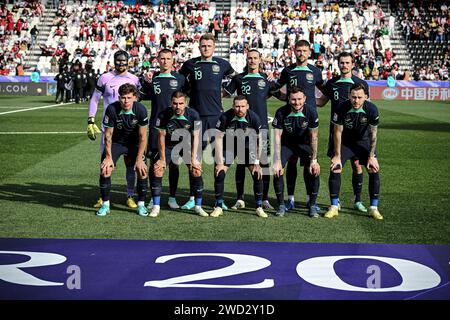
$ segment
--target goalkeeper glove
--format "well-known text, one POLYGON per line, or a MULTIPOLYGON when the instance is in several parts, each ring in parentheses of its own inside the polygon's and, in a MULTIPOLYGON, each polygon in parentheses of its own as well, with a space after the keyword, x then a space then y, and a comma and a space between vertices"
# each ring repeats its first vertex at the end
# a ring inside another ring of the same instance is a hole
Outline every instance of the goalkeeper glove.
POLYGON ((88 119, 87 134, 89 139, 94 140, 96 139, 96 134, 101 133, 101 132, 97 126, 94 121, 94 117, 89 117, 88 119))

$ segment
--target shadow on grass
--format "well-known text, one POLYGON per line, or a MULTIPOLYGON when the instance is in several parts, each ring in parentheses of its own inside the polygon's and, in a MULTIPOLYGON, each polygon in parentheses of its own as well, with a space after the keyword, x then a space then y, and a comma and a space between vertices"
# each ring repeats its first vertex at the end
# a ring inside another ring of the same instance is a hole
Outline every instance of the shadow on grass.
MULTIPOLYGON (((20 184, 4 184, 0 185, 0 202, 17 202, 17 204, 37 204, 57 208, 68 208, 81 211, 94 210, 93 206, 97 201, 100 196, 99 187, 87 184, 75 185, 58 185, 35 183, 30 183, 20 184)), ((124 186, 120 185, 112 185, 110 200, 112 208, 130 210, 126 205, 127 195, 124 186)), ((209 210, 213 208, 215 201, 214 191, 205 191, 203 195, 203 206, 209 210)), ((177 195, 177 200, 180 207, 189 199, 189 189, 178 188, 177 195)), ((224 199, 228 208, 235 204, 236 197, 235 193, 224 192, 224 199)), ((166 210, 170 210, 167 205, 167 201, 169 196, 167 187, 164 186, 161 201, 161 209, 166 210)), ((253 197, 247 195, 247 204, 250 208, 254 208, 254 202, 253 197)), ((150 201, 150 193, 147 193, 147 201, 150 201)), ((191 213, 189 210, 182 210, 186 212, 191 213)))
POLYGON ((401 123, 390 123, 384 124, 379 128, 383 129, 404 130, 422 131, 441 132, 450 132, 450 123, 434 122, 432 123, 407 123, 409 124, 401 123))
MULTIPOLYGON (((97 201, 100 195, 99 188, 96 186, 86 184, 76 185, 58 185, 35 183, 29 183, 20 184, 6 184, 0 185, 0 203, 12 202, 23 205, 26 204, 35 204, 55 208, 63 208, 78 211, 93 211, 97 210, 93 206, 97 201)), ((231 207, 236 201, 236 194, 231 192, 224 192, 224 202, 229 208, 228 212, 238 212, 244 214, 255 215, 255 203, 253 195, 249 192, 245 193, 246 208, 238 210, 232 210, 231 207)), ((127 212, 134 209, 126 207, 127 194, 124 186, 120 185, 112 185, 110 201, 112 209, 127 212)), ((203 194, 203 207, 208 213, 213 209, 215 201, 215 196, 213 190, 206 190, 203 194)), ((177 201, 180 207, 189 199, 189 190, 184 188, 178 188, 177 195, 177 201)), ((288 214, 297 214, 308 216, 308 210, 304 202, 296 201, 296 209, 290 210, 288 214)), ((161 210, 171 210, 167 204, 169 195, 168 188, 164 185, 161 201, 161 210)), ((276 203, 276 199, 270 199, 270 203, 276 208, 272 210, 265 210, 269 213, 274 214, 277 207, 276 203)), ((322 216, 327 210, 327 204, 319 203, 322 216)), ((193 214, 193 210, 184 210, 178 209, 179 211, 193 214)), ((150 199, 150 193, 147 193, 147 197, 146 204, 150 199)), ((354 210, 348 209, 349 213, 354 210)))
MULTIPOLYGON (((94 186, 85 184, 81 185, 57 185, 37 183, 25 183, 23 184, 4 184, 0 185, 0 202, 8 201, 26 204, 38 204, 56 208, 71 208, 75 210, 85 210, 92 207, 93 204, 97 201, 99 193, 99 188, 94 186)), ((115 194, 123 190, 119 190, 113 187, 111 196, 116 197, 115 194)), ((124 203, 126 200, 126 194, 123 196, 121 195, 116 198, 124 198, 124 203)))

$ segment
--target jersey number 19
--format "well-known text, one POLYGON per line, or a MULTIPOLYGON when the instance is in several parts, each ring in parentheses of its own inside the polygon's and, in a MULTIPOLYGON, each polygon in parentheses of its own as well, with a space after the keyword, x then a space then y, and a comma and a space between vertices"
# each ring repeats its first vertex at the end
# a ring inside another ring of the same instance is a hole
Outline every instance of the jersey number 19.
POLYGON ((196 70, 194 71, 195 79, 196 80, 201 80, 202 78, 202 71, 200 70, 196 70))

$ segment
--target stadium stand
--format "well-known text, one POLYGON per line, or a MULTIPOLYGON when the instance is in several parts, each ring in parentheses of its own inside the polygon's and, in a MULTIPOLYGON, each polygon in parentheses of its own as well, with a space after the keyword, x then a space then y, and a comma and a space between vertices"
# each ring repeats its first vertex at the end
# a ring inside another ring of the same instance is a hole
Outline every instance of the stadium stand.
POLYGON ((450 31, 449 23, 450 21, 450 11, 445 1, 438 0, 430 1, 424 1, 416 0, 414 1, 389 1, 398 21, 402 21, 400 25, 403 38, 406 43, 414 66, 413 77, 416 80, 448 80, 450 67, 449 58, 450 31))
POLYGON ((264 69, 276 72, 295 61, 293 46, 296 40, 305 39, 311 42, 313 54, 310 61, 323 70, 323 76, 330 79, 338 70, 334 57, 342 51, 352 51, 356 57, 356 68, 359 76, 366 79, 386 79, 390 74, 398 79, 408 78, 410 72, 418 79, 448 79, 449 12, 444 1, 436 0, 428 6, 421 0, 396 2, 387 0, 381 1, 277 1, 271 0, 247 1, 239 0, 217 1, 167 1, 158 5, 126 5, 121 1, 47 1, 45 7, 38 1, 31 0, 12 5, 1 5, 0 39, 2 50, 0 57, 0 73, 12 75, 23 73, 27 74, 36 69, 43 75, 55 75, 68 63, 79 61, 84 65, 89 60, 97 71, 103 72, 112 65, 112 56, 118 48, 128 50, 131 56, 130 63, 131 71, 138 73, 144 70, 156 68, 155 55, 161 47, 175 49, 177 62, 176 69, 188 58, 199 55, 197 41, 204 32, 216 34, 217 42, 216 54, 228 59, 237 71, 241 71, 245 64, 245 52, 250 48, 257 48, 262 52, 264 69), (38 32, 31 30, 38 24, 38 32))
POLYGON ((38 24, 45 8, 39 1, 30 1, 15 3, 11 5, 1 4, 0 9, 0 75, 19 75, 24 73, 24 59, 31 47, 35 44, 36 40, 30 33, 34 26, 38 24))

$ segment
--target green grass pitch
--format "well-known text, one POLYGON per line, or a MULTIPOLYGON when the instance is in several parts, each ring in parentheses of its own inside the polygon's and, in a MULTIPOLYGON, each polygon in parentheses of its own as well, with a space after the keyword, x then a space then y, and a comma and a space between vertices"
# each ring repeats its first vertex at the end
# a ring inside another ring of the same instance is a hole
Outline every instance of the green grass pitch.
MULTIPOLYGON (((99 195, 98 183, 99 141, 91 142, 85 134, 86 126, 87 104, 74 104, 10 113, 5 112, 54 104, 54 97, 2 97, 0 103, 0 237, 35 238, 90 238, 240 241, 329 242, 450 244, 450 104, 420 101, 389 102, 376 100, 381 116, 378 147, 381 170, 380 212, 384 215, 384 221, 377 221, 352 210, 351 169, 348 163, 344 169, 341 197, 343 209, 338 217, 330 220, 325 218, 309 219, 304 204, 306 198, 302 175, 300 169, 296 192, 297 209, 282 218, 275 217, 273 211, 268 219, 259 218, 254 214, 251 178, 247 173, 246 182, 246 200, 249 208, 238 212, 229 211, 219 218, 202 218, 187 212, 167 210, 167 178, 165 176, 161 215, 157 219, 139 217, 133 210, 126 207, 125 176, 123 161, 119 161, 117 170, 113 173, 112 205, 110 214, 104 218, 96 217, 93 206, 99 195)), ((321 124, 319 132, 319 162, 322 168, 320 192, 318 202, 324 212, 328 204, 328 172, 329 160, 326 156, 330 104, 319 110, 321 124)), ((207 165, 204 169, 205 185, 204 203, 207 211, 211 211, 214 202, 212 168, 207 165)), ((226 178, 225 201, 229 207, 235 202, 234 170, 232 166, 226 178)), ((181 167, 178 201, 181 205, 188 197, 188 182, 186 168, 181 167)), ((283 103, 270 99, 269 114, 273 116, 274 112, 283 103)), ((368 204, 367 173, 364 178, 363 201, 368 204)), ((276 203, 271 185, 271 203, 276 203)), ((230 100, 224 100, 225 107, 230 105, 230 100)), ((100 123, 100 108, 96 121, 100 123)))

